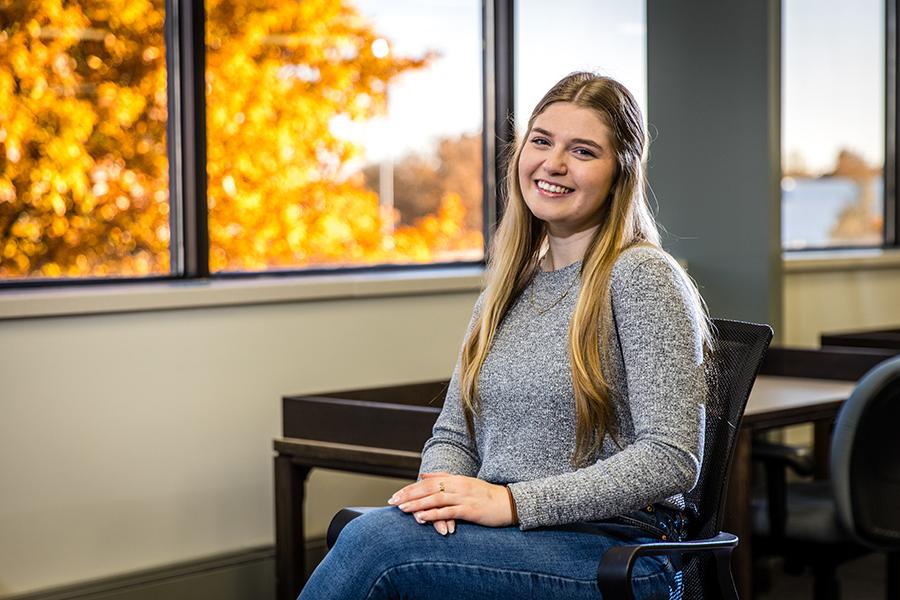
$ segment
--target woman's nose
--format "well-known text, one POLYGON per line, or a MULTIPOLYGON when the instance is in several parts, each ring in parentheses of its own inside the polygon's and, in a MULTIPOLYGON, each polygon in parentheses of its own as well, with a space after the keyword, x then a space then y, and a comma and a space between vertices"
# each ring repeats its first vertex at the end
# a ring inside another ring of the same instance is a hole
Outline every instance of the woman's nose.
POLYGON ((567 173, 567 167, 564 152, 558 151, 552 151, 546 158, 543 165, 544 169, 550 174, 557 175, 563 175, 567 173))

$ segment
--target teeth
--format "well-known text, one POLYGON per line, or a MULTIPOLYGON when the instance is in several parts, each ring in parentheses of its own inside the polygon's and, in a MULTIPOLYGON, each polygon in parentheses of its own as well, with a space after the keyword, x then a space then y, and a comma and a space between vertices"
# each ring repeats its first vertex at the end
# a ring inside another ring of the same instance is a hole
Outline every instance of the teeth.
POLYGON ((538 180, 537 185, 540 189, 551 193, 560 194, 571 192, 572 190, 568 188, 558 185, 552 184, 548 182, 542 180, 538 180))

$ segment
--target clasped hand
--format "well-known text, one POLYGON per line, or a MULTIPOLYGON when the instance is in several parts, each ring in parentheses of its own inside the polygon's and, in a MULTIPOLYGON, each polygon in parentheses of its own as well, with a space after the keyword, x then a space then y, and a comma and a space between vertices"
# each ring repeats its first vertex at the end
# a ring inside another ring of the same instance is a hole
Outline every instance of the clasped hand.
POLYGON ((494 484, 472 477, 453 475, 443 472, 436 473, 423 473, 420 480, 399 490, 389 499, 388 503, 407 513, 412 513, 419 523, 431 523, 440 534, 445 535, 455 532, 455 520, 460 519, 486 526, 499 527, 513 524, 513 517, 507 490, 504 486, 494 484))

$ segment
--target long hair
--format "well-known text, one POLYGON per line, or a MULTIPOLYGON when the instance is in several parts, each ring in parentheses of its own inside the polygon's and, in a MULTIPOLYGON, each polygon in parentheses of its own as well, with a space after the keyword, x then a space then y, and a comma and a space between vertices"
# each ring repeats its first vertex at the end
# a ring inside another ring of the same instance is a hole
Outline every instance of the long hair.
MULTIPOLYGON (((602 220, 583 258, 580 275, 582 283, 569 328, 568 346, 576 408, 576 441, 572 461, 574 465, 584 464, 600 447, 607 434, 616 442, 617 427, 607 374, 603 369, 611 350, 608 333, 613 326, 609 288, 613 265, 622 251, 638 244, 660 248, 659 233, 647 201, 645 168, 647 139, 640 110, 633 96, 624 86, 613 79, 586 72, 576 72, 562 79, 547 92, 531 114, 525 136, 517 142, 507 170, 505 211, 492 243, 482 310, 463 346, 460 367, 460 392, 469 433, 474 437, 474 419, 480 408, 478 388, 479 375, 499 325, 514 301, 525 288, 536 270, 547 235, 546 225, 532 214, 525 204, 518 174, 521 153, 536 118, 552 103, 566 102, 592 110, 610 130, 617 171, 609 196, 600 209, 602 220)), ((709 323, 699 294, 692 283, 687 287, 692 291, 705 344, 710 340, 709 323)))

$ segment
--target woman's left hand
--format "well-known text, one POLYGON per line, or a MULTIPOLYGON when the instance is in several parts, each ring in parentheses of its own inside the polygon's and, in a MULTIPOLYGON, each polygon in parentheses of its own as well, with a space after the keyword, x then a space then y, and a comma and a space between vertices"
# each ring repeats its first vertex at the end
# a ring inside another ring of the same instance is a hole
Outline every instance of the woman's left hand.
POLYGON ((419 522, 429 522, 459 519, 486 526, 497 527, 507 526, 513 524, 513 517, 507 490, 504 486, 497 485, 472 477, 453 475, 442 473, 423 473, 420 480, 397 491, 389 500, 389 504, 397 506, 406 513, 413 513, 419 522))

